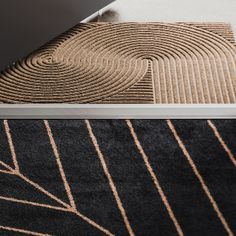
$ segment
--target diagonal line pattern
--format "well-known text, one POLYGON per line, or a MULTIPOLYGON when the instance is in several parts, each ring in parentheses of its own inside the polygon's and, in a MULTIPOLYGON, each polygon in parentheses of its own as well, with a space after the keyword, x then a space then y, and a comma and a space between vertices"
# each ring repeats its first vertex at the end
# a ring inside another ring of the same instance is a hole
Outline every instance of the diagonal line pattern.
MULTIPOLYGON (((42 187, 25 176, 21 173, 20 173, 19 169, 14 169, 5 163, 1 161, 0 160, 0 165, 4 166, 7 169, 13 174, 19 177, 29 184, 36 188, 38 190, 57 202, 62 205, 67 209, 85 221, 89 224, 96 228, 105 234, 110 236, 114 236, 113 235, 111 232, 84 215, 74 208, 61 200, 46 190, 42 187)), ((11 135, 9 135, 8 143, 12 146, 12 151, 13 149, 12 155, 14 155, 15 156, 11 158, 15 158, 16 162, 17 160, 13 142, 11 135)), ((7 125, 8 123, 6 119, 7 125)), ((8 131, 6 130, 5 130, 6 132, 8 131)))
POLYGON ((193 160, 190 155, 181 139, 176 130, 174 126, 170 120, 167 120, 167 123, 177 142, 179 146, 190 165, 195 175, 199 181, 202 188, 209 200, 212 206, 221 222, 223 226, 228 234, 228 235, 232 236, 234 235, 227 222, 219 208, 209 189, 206 184, 203 178, 197 168, 193 160))
POLYGON ((171 207, 157 178, 156 174, 155 174, 149 161, 149 159, 144 150, 138 138, 136 133, 130 120, 126 120, 126 122, 129 128, 135 144, 139 151, 148 170, 148 171, 151 176, 155 186, 157 190, 161 197, 162 201, 164 204, 167 210, 170 217, 176 228, 177 232, 180 236, 183 236, 184 234, 177 220, 171 207))
POLYGON ((3 226, 0 225, 0 229, 2 230, 11 231, 19 233, 27 234, 27 235, 42 236, 50 236, 49 234, 45 234, 31 231, 22 229, 16 228, 11 227, 3 226))
POLYGON ((67 208, 71 208, 71 206, 67 204, 52 194, 36 183, 32 181, 28 178, 22 174, 18 173, 16 173, 16 175, 23 179, 26 182, 34 187, 38 190, 46 195, 60 204, 67 208))
POLYGON ((0 160, 0 165, 1 165, 7 169, 7 171, 8 169, 10 173, 11 172, 15 174, 16 170, 15 172, 15 169, 14 169, 5 163, 1 161, 0 160))
MULTIPOLYGON (((45 204, 38 203, 24 200, 14 199, 16 198, 11 198, 0 196, 0 200, 3 200, 18 203, 29 205, 37 207, 46 208, 59 211, 67 212, 71 212, 78 216, 92 225, 94 225, 94 222, 88 218, 81 214, 77 211, 74 211, 74 209, 70 209, 66 208, 57 207, 45 204)), ((108 235, 112 236, 114 234, 112 234, 108 231, 104 231, 104 229, 98 225, 97 224, 97 228, 98 228, 102 231, 108 235)))
POLYGON ((16 156, 15 149, 13 144, 10 130, 9 125, 7 120, 4 120, 3 123, 4 123, 5 133, 6 133, 9 145, 12 157, 15 168, 15 170, 19 171, 19 167, 18 162, 16 156))
POLYGON ((100 225, 94 222, 94 221, 87 217, 83 215, 78 211, 77 210, 72 212, 74 213, 74 214, 78 216, 91 225, 98 229, 105 234, 109 236, 113 236, 115 235, 111 233, 111 232, 100 225))
POLYGON ((66 192, 70 202, 71 207, 74 209, 76 209, 76 205, 74 201, 74 199, 72 195, 71 190, 66 177, 65 174, 60 158, 60 157, 57 146, 54 139, 51 128, 50 127, 49 122, 46 120, 44 120, 44 122, 47 132, 50 142, 51 145, 53 150, 60 173, 61 177, 63 181, 66 192))
POLYGON ((91 139, 97 153, 98 157, 99 158, 105 174, 107 178, 112 191, 118 206, 129 234, 129 235, 133 236, 135 235, 132 229, 129 221, 125 210, 122 203, 115 185, 112 177, 110 173, 109 172, 108 168, 103 155, 101 151, 98 143, 96 138, 94 134, 90 123, 89 120, 85 120, 85 123, 88 130, 89 135, 91 139))
POLYGON ((4 170, 0 170, 0 173, 13 175, 14 173, 10 171, 4 170))
POLYGON ((231 161, 236 168, 236 159, 233 154, 229 148, 226 144, 219 132, 214 123, 210 120, 207 121, 209 126, 212 130, 214 134, 225 151, 228 155, 231 161))
MULTIPOLYGON (((23 200, 0 196, 0 200, 2 200, 39 207, 47 208, 61 211, 74 213, 76 215, 103 232, 107 235, 113 235, 113 234, 76 210, 76 206, 68 183, 65 175, 58 150, 48 121, 46 119, 44 122, 53 151, 68 197, 70 201, 70 206, 40 186, 29 179, 20 172, 16 154, 9 126, 8 121, 4 119, 4 125, 13 161, 15 167, 14 169, 0 160, 0 164, 8 170, 0 170, 0 173, 7 174, 13 174, 23 179, 24 181, 33 186, 38 190, 62 205, 64 207, 59 207, 23 200)), ((195 164, 171 121, 167 119, 167 123, 175 138, 178 144, 188 161, 193 171, 200 183, 211 204, 227 233, 231 236, 234 235, 218 206, 210 192, 203 178, 199 172, 195 164)), ((148 157, 139 141, 132 124, 130 120, 126 120, 127 124, 136 145, 141 155, 157 189, 168 212, 174 224, 179 235, 184 235, 182 230, 161 187, 156 175, 153 170, 148 157)), ((131 227, 124 208, 109 170, 96 138, 93 132, 92 127, 89 121, 85 120, 86 125, 91 139, 95 148, 108 181, 128 231, 130 235, 134 236, 134 233, 131 227)), ((218 140, 228 155, 234 165, 236 166, 236 162, 235 158, 212 121, 208 120, 208 125, 210 126, 218 140)), ((29 235, 49 235, 5 226, 0 226, 0 229, 5 230, 28 234, 29 235)))
POLYGON ((25 200, 16 199, 16 198, 0 196, 0 200, 3 200, 11 202, 19 203, 23 204, 30 205, 38 207, 47 208, 56 210, 61 211, 70 212, 73 210, 66 208, 65 208, 53 206, 46 204, 39 203, 25 200))
POLYGON ((52 194, 36 183, 32 181, 28 178, 19 172, 13 169, 8 165, 1 161, 0 162, 1 166, 2 165, 9 170, 9 171, 8 175, 10 173, 19 177, 29 184, 36 188, 39 191, 43 193, 49 197, 54 200, 58 203, 62 205, 67 208, 71 208, 71 206, 65 203, 52 194))

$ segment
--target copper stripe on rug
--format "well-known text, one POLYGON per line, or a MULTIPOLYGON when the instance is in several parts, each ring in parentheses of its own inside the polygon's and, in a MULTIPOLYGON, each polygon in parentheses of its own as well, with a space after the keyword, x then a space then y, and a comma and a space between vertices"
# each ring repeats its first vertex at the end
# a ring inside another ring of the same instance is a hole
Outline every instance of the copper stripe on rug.
POLYGON ((0 74, 0 103, 92 103, 169 104, 191 104, 236 103, 236 51, 233 33, 229 24, 221 23, 87 23, 78 25, 0 74))
POLYGON ((236 209, 236 167, 234 162, 236 158, 236 122, 232 120, 174 120, 170 121, 160 120, 52 120, 48 121, 38 120, 6 120, 0 122, 0 235, 60 235, 64 236, 90 235, 94 236, 107 235, 127 236, 142 235, 149 236, 158 235, 162 236, 181 235, 234 235, 236 231, 235 213, 236 209))

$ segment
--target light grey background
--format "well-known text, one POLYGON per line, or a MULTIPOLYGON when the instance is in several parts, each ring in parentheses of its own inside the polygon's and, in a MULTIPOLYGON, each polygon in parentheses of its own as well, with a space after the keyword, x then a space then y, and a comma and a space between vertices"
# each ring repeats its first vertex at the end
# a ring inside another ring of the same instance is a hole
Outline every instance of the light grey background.
POLYGON ((108 13, 100 20, 105 21, 113 21, 122 22, 131 21, 148 22, 152 21, 167 22, 175 22, 179 21, 192 22, 227 22, 231 23, 236 33, 236 0, 118 0, 112 4, 105 10, 112 10, 113 12, 108 13))
POLYGON ((0 0, 0 71, 2 70, 10 64, 25 56, 58 35, 72 27, 107 4, 113 1, 111 0, 0 0))

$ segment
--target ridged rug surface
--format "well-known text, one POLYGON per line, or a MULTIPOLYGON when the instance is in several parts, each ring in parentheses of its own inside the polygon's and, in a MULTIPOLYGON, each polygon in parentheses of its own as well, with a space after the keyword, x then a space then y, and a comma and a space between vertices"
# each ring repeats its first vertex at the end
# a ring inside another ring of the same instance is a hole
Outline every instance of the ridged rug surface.
POLYGON ((236 231, 236 123, 232 120, 216 120, 212 121, 200 120, 180 120, 176 121, 152 120, 90 120, 72 120, 56 121, 30 120, 26 121, 6 120, 0 122, 0 235, 75 235, 91 236, 104 235, 143 235, 147 236, 160 235, 166 236, 173 235, 233 235, 236 231))
POLYGON ((168 103, 236 103, 236 51, 234 38, 230 25, 223 23, 118 23, 88 23, 78 25, 39 50, 14 65, 0 75, 0 102, 5 103, 145 103, 163 104, 168 103))

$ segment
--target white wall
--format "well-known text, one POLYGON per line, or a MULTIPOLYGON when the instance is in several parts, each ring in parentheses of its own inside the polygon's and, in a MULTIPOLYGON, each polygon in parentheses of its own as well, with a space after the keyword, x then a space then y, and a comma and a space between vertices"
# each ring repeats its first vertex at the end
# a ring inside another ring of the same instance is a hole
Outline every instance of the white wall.
POLYGON ((112 3, 110 9, 115 10, 120 15, 116 17, 116 20, 121 21, 155 21, 174 22, 178 21, 199 22, 209 21, 214 22, 228 22, 232 24, 236 33, 236 0, 117 0, 116 2, 112 3))

